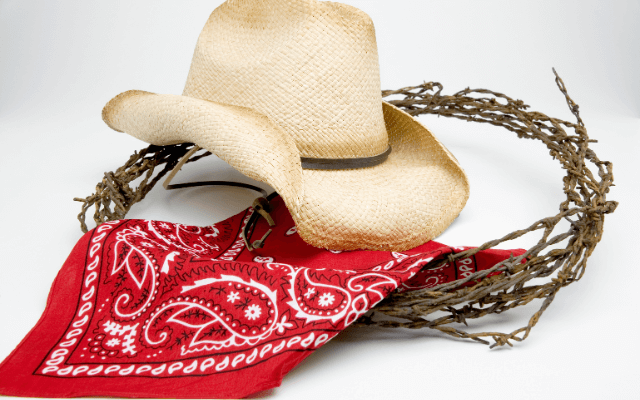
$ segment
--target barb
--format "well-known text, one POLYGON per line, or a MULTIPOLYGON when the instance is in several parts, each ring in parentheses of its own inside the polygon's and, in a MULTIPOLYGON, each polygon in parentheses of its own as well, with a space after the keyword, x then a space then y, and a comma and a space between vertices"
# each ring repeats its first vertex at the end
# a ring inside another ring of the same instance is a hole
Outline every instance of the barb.
MULTIPOLYGON (((585 271, 587 260, 602 237, 605 215, 613 212, 619 203, 605 199, 613 183, 612 164, 598 159, 594 151, 588 147, 591 142, 579 113, 579 107, 570 97, 564 83, 554 69, 555 80, 577 122, 573 123, 549 117, 542 113, 533 111, 523 101, 486 89, 465 89, 452 95, 442 95, 443 86, 436 82, 381 92, 387 101, 412 115, 431 114, 500 126, 522 138, 541 141, 566 172, 562 182, 566 199, 560 203, 558 214, 540 220, 523 229, 512 232, 498 239, 488 241, 478 248, 457 254, 454 258, 467 257, 481 250, 492 248, 515 238, 541 231, 543 236, 524 255, 498 263, 489 270, 478 272, 466 278, 433 289, 393 294, 375 307, 376 313, 397 318, 393 320, 373 318, 373 314, 362 318, 354 324, 361 326, 400 327, 415 329, 430 328, 460 339, 468 339, 494 347, 512 344, 526 339, 560 289, 580 279, 585 271), (459 324, 494 313, 498 314, 540 299, 543 303, 524 326, 509 333, 483 332, 470 333, 448 325, 459 324), (570 227, 564 232, 556 232, 559 222, 564 219, 570 220, 570 227), (444 316, 431 320, 427 319, 435 312, 444 312, 444 316), (467 282, 480 279, 480 283, 470 287, 461 287, 467 282), (548 279, 543 283, 532 284, 535 278, 548 279), (487 276, 494 271, 503 272, 499 275, 487 276), (596 177, 590 168, 599 172, 596 177)), ((74 199, 83 203, 79 218, 82 230, 86 233, 85 214, 91 206, 96 206, 93 218, 96 224, 125 217, 132 205, 142 200, 161 178, 170 171, 194 145, 179 144, 172 146, 151 146, 136 153, 114 173, 107 173, 92 195, 84 199, 74 199), (144 177, 135 189, 131 186, 138 177, 144 177)), ((188 162, 193 162, 210 154, 206 152, 191 158, 188 162)), ((430 264, 426 268, 437 267, 430 264)))

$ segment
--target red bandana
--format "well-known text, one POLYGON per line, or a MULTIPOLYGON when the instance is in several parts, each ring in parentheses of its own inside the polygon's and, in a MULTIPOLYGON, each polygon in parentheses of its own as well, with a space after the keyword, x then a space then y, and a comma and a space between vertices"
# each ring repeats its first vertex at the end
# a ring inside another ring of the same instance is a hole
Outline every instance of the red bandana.
MULTIPOLYGON (((240 232, 252 213, 252 208, 213 226, 199 227, 147 220, 123 220, 106 223, 84 235, 76 245, 55 280, 43 316, 29 334, 0 366, 0 395, 48 397, 107 396, 193 398, 238 398, 278 386, 287 372, 394 291, 427 288, 467 276, 475 271, 488 268, 513 254, 520 255, 524 250, 488 250, 434 270, 420 271, 427 262, 468 248, 446 246, 433 241, 402 253, 369 251, 333 252, 311 247, 302 241, 281 199, 272 200, 276 224, 263 249, 247 252, 240 232)), ((253 233, 254 238, 262 237, 269 226, 260 219, 253 233)))

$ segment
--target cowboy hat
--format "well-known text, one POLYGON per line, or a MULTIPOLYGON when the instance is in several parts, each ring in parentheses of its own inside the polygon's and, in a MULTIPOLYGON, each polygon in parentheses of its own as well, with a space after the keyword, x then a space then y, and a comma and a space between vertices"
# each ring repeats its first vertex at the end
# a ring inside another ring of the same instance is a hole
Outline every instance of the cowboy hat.
POLYGON ((424 243, 436 237, 456 218, 468 199, 469 187, 466 175, 453 155, 416 118, 381 100, 377 47, 373 23, 366 13, 347 5, 313 0, 229 0, 212 12, 199 38, 183 95, 165 95, 139 91, 124 92, 108 102, 103 111, 103 119, 114 130, 128 133, 151 144, 162 145, 191 142, 210 151, 247 176, 271 185, 283 198, 303 239, 311 245, 337 250, 365 249, 402 251, 424 243))

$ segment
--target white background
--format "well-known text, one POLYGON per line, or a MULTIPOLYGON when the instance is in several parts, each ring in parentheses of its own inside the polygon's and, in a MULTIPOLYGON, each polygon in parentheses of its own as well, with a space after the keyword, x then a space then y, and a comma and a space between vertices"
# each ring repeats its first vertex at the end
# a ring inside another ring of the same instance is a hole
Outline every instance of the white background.
MULTIPOLYGON (((449 95, 468 86, 499 91, 520 99, 547 115, 573 121, 550 69, 558 70, 580 110, 591 137, 600 141, 592 146, 601 159, 613 161, 616 184, 608 198, 622 203, 614 214, 607 216, 604 237, 591 258, 583 280, 562 290, 527 340, 512 347, 494 349, 427 331, 350 328, 316 352, 285 378, 281 387, 262 395, 272 399, 413 397, 494 399, 511 398, 639 398, 638 283, 638 162, 640 126, 640 1, 363 1, 345 0, 370 14, 376 26, 383 89, 393 89, 432 80, 442 82, 449 95)), ((101 108, 112 96, 129 89, 181 94, 196 40, 208 16, 222 1, 50 1, 0 0, 0 351, 3 360, 35 324, 43 311, 50 284, 81 233, 75 217, 81 206, 71 198, 89 196, 105 171, 114 170, 144 143, 110 129, 100 119, 101 108)), ((471 200, 456 222, 438 240, 451 245, 477 245, 555 214, 562 198, 562 171, 540 142, 525 141, 502 129, 429 116, 420 117, 457 157, 471 178, 471 200)), ((159 186, 144 202, 133 207, 129 216, 203 225, 223 219, 249 206, 255 194, 241 190, 202 188, 165 193, 159 186)), ((249 180, 212 157, 186 167, 175 182, 201 179, 249 180)), ((539 304, 471 323, 470 330, 508 331, 523 326, 539 304)), ((537 236, 507 245, 511 247, 531 246, 537 236)))

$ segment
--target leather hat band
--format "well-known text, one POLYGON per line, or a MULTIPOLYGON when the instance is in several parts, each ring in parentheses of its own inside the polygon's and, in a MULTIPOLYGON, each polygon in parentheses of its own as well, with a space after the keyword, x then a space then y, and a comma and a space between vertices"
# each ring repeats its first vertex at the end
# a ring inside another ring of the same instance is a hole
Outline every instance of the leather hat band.
POLYGON ((337 159, 327 158, 315 158, 301 157, 302 169, 340 170, 347 169, 356 169, 374 166, 380 164, 386 160, 391 152, 391 147, 388 147, 386 151, 380 154, 371 157, 355 158, 341 158, 337 159))

